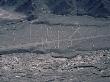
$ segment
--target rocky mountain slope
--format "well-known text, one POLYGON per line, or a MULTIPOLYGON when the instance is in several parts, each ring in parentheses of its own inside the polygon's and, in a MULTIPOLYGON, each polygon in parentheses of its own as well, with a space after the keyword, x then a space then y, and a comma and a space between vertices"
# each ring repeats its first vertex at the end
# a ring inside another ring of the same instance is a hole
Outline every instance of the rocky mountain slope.
POLYGON ((12 0, 0 0, 0 6, 4 8, 8 8, 6 7, 13 9, 13 11, 24 13, 29 15, 30 14, 38 15, 42 13, 46 14, 49 13, 60 15, 87 15, 97 17, 106 17, 110 15, 110 5, 109 7, 110 1, 108 0, 39 0, 41 1, 37 0, 24 0, 20 1, 12 0))

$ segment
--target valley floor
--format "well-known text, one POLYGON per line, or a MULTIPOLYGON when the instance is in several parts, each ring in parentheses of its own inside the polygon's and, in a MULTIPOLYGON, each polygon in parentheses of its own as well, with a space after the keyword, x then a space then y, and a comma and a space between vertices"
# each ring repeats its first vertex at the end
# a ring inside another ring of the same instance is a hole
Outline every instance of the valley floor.
POLYGON ((56 17, 52 16, 48 17, 41 18, 38 20, 29 21, 23 20, 14 20, 0 19, 0 82, 110 82, 110 23, 109 19, 97 19, 89 17, 72 17, 74 18, 68 17, 59 17, 61 16, 56 17))

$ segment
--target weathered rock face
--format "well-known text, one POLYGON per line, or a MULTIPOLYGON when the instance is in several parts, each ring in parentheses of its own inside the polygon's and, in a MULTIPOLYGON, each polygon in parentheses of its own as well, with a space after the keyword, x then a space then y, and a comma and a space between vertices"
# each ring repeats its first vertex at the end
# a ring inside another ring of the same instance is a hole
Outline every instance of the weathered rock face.
POLYGON ((19 1, 15 0, 1 0, 0 3, 1 7, 5 8, 3 7, 8 8, 12 8, 14 10, 12 11, 17 11, 25 13, 29 13, 29 11, 33 11, 32 2, 31 0, 21 0, 23 1, 17 0, 19 1))
POLYGON ((106 1, 98 0, 59 0, 61 1, 53 0, 48 0, 47 4, 51 10, 53 12, 51 13, 66 15, 70 14, 73 15, 84 15, 99 16, 104 17, 110 15, 110 11, 109 13, 110 7, 105 5, 108 5, 110 2, 110 1, 104 0, 106 1))
POLYGON ((109 8, 105 8, 106 3, 105 5, 102 1, 103 0, 93 0, 95 1, 91 0, 78 0, 78 2, 76 3, 78 3, 77 7, 80 8, 78 10, 79 12, 77 13, 81 14, 79 13, 84 14, 81 12, 85 11, 84 15, 85 14, 95 16, 105 16, 110 15, 109 8))
POLYGON ((110 15, 110 5, 109 7, 110 1, 108 0, 39 0, 41 1, 37 0, 21 0, 23 1, 17 0, 19 1, 13 0, 0 0, 0 4, 3 8, 5 5, 5 7, 7 6, 12 8, 13 7, 14 7, 14 11, 21 12, 27 14, 33 13, 38 15, 38 13, 46 13, 50 12, 54 14, 61 15, 87 15, 97 17, 106 17, 110 15))
POLYGON ((19 0, 0 0, 0 6, 3 7, 15 7, 19 6, 24 3, 28 1, 29 0, 21 0, 23 1, 19 0))

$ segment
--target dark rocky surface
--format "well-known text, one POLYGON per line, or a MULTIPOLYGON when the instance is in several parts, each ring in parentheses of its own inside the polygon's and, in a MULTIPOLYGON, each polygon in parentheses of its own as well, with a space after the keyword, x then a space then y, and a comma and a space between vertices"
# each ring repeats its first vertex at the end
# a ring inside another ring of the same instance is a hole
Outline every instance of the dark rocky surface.
MULTIPOLYGON (((109 82, 110 80, 110 51, 105 51, 99 50, 101 51, 93 51, 81 52, 76 51, 77 53, 77 55, 73 57, 69 58, 61 57, 57 57, 57 58, 52 55, 56 55, 55 56, 58 54, 54 53, 44 54, 26 53, 17 53, 1 55, 0 58, 0 82, 16 82, 14 81, 21 82, 98 82, 96 81, 105 82, 109 82)), ((70 53, 73 55, 74 55, 74 53, 70 53)))
POLYGON ((79 16, 86 15, 96 17, 106 17, 110 16, 110 5, 109 7, 110 1, 108 0, 93 0, 95 1, 91 0, 59 0, 61 1, 57 0, 39 0, 41 1, 37 0, 24 0, 20 1, 12 0, 0 0, 0 6, 3 8, 8 9, 6 10, 10 9, 17 12, 24 13, 28 15, 32 14, 36 15, 50 13, 60 15, 79 15, 77 16, 81 15, 79 16))

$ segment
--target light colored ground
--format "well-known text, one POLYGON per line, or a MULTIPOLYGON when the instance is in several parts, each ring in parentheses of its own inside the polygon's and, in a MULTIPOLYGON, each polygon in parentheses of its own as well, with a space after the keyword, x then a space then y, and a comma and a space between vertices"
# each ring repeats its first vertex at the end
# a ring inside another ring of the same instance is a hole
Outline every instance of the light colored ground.
POLYGON ((5 10, 1 8, 0 9, 0 18, 5 19, 11 19, 9 20, 14 19, 18 19, 26 17, 26 16, 22 14, 9 11, 5 10))
POLYGON ((110 80, 110 50, 109 52, 110 44, 110 30, 109 25, 110 27, 109 21, 104 19, 96 19, 92 18, 88 19, 81 19, 80 22, 77 18, 73 19, 67 18, 58 17, 62 19, 60 19, 56 21, 57 17, 50 17, 50 19, 46 18, 45 22, 41 17, 39 21, 34 20, 30 22, 28 21, 11 20, 7 19, 3 20, 3 18, 0 22, 0 75, 0 82, 99 82, 109 82, 110 80), (40 23, 43 22, 46 24, 37 24, 40 23), (82 50, 88 50, 86 51, 80 51, 82 50), (77 23, 76 21, 75 23, 76 19, 78 20, 77 23), (98 51, 94 51, 94 50, 98 50, 98 51), (88 51, 91 50, 93 51, 88 51))

